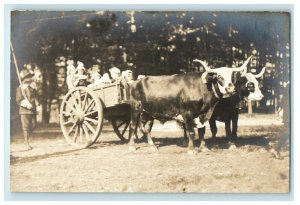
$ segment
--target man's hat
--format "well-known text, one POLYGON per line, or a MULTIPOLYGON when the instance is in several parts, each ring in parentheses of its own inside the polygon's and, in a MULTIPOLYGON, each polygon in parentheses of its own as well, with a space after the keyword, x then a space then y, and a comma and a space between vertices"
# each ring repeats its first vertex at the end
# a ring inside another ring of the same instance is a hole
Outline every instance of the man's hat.
POLYGON ((20 76, 20 77, 23 82, 24 80, 30 78, 34 76, 34 73, 29 71, 28 69, 23 69, 22 71, 21 69, 20 76))

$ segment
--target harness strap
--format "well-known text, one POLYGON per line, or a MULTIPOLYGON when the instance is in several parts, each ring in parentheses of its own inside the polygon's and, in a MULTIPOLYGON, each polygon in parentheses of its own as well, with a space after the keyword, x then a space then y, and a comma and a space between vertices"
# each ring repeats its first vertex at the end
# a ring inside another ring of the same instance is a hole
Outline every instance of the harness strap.
POLYGON ((218 88, 218 84, 216 81, 214 84, 213 82, 212 89, 214 94, 216 98, 220 98, 219 99, 223 97, 223 95, 220 91, 219 86, 218 88))

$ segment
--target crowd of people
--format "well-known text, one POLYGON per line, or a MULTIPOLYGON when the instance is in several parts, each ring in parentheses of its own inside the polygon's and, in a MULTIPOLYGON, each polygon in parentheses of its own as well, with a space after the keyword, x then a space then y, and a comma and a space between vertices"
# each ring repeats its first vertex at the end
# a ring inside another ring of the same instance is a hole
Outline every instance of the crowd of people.
POLYGON ((76 68, 73 60, 69 60, 68 62, 67 60, 67 80, 66 80, 68 88, 70 89, 77 86, 86 86, 93 89, 100 88, 113 83, 116 83, 125 81, 126 83, 130 83, 134 81, 133 77, 133 73, 132 70, 126 70, 121 72, 120 68, 114 67, 113 67, 109 69, 109 73, 103 73, 103 75, 100 74, 100 69, 98 65, 94 65, 92 68, 87 70, 82 62, 78 61, 77 60, 77 64, 76 68))

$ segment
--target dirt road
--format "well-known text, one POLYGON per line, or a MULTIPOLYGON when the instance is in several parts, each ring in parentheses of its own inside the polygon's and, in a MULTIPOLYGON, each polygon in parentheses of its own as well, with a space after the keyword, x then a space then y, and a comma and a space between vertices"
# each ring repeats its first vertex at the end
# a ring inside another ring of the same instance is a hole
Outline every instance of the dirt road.
MULTIPOLYGON (((11 145, 10 150, 11 164, 10 169, 11 191, 16 192, 194 192, 209 193, 213 192, 226 193, 289 193, 290 165, 289 150, 288 146, 283 149, 281 160, 275 159, 269 151, 280 136, 281 125, 267 125, 253 126, 241 125, 239 129, 239 137, 237 149, 229 149, 223 138, 216 140, 207 139, 207 143, 211 151, 198 153, 195 157, 188 155, 186 147, 182 147, 182 132, 171 123, 167 124, 160 129, 156 127, 153 132, 154 142, 159 148, 159 152, 152 152, 144 142, 136 144, 138 149, 134 152, 130 152, 127 145, 122 143, 112 131, 111 126, 105 126, 98 142, 88 149, 76 150, 66 143, 61 133, 36 133, 32 140, 33 151, 23 151, 22 136, 14 136, 11 145)), ((219 136, 224 138, 224 130, 220 127, 219 136)), ((211 136, 208 129, 207 136, 211 136)))

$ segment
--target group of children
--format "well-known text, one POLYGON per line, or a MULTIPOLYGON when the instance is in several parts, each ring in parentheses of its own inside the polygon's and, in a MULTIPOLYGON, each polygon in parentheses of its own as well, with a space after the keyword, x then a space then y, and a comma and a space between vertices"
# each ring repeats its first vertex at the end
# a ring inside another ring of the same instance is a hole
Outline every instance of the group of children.
POLYGON ((133 82, 133 74, 131 70, 126 70, 121 72, 117 67, 113 67, 109 69, 109 73, 105 73, 101 76, 99 67, 96 65, 92 67, 93 68, 88 71, 86 70, 83 63, 78 61, 77 63, 77 67, 74 66, 74 60, 70 60, 66 63, 68 64, 67 69, 67 85, 69 89, 70 89, 77 86, 86 86, 93 89, 100 88, 113 83, 120 82, 124 79, 126 83, 130 83, 133 82))

